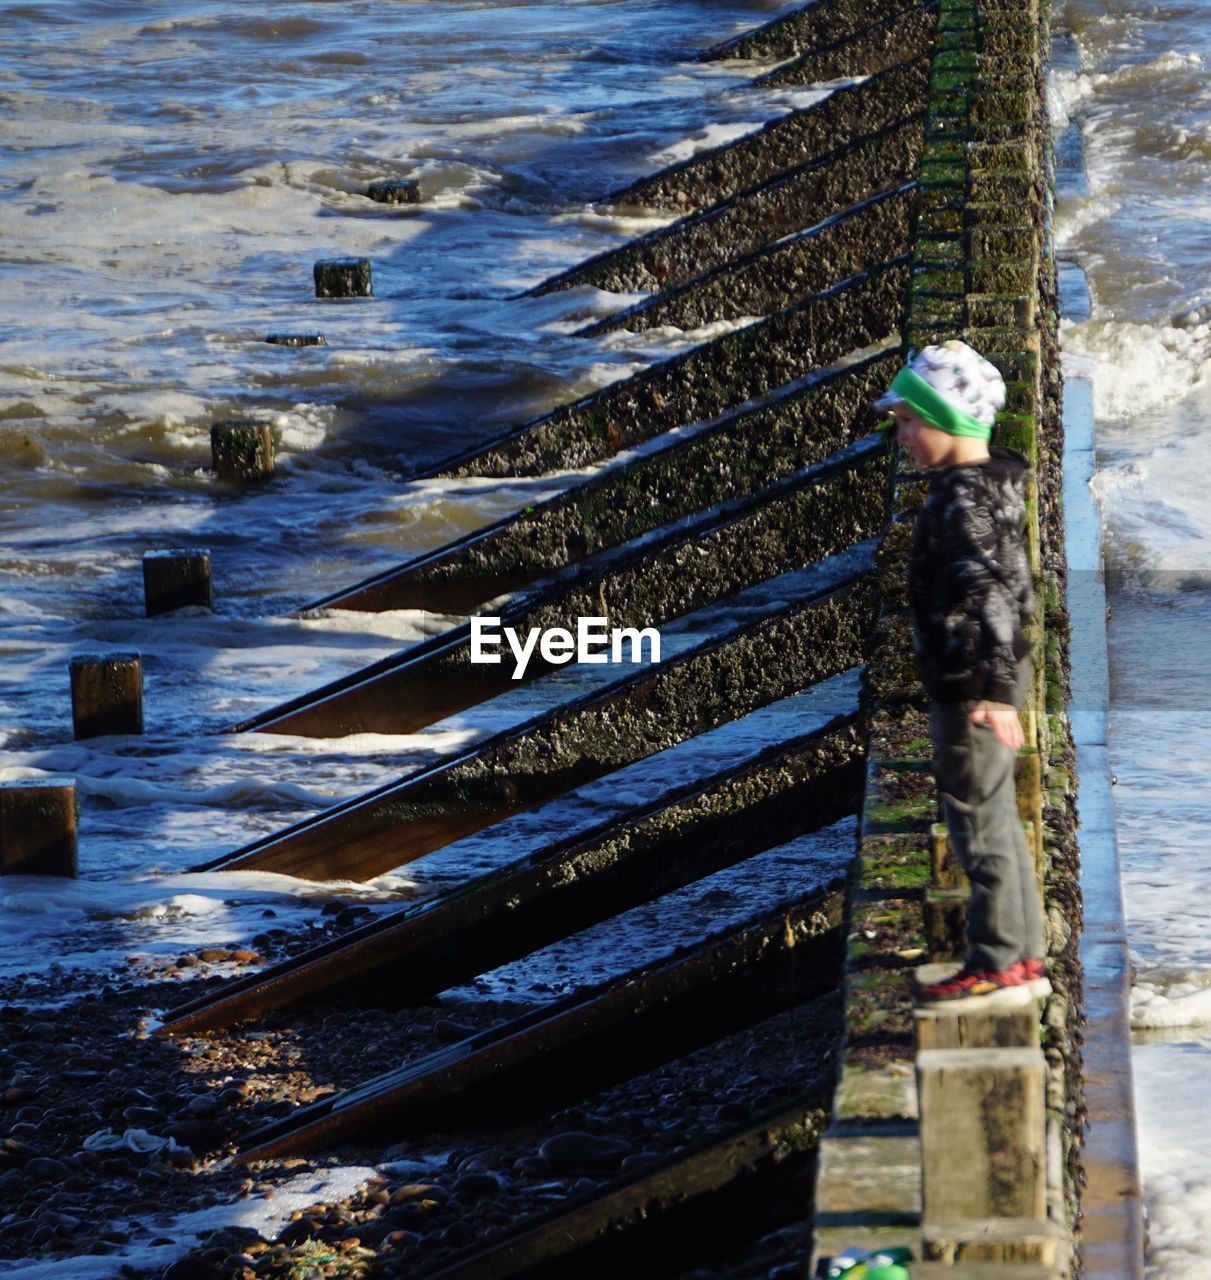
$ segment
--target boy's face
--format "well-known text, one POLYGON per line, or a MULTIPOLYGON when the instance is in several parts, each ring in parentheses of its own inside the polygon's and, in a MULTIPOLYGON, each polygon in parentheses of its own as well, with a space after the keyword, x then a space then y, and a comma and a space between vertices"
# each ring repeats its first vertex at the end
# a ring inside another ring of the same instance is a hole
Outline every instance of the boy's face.
POLYGON ((906 404, 902 403, 890 409, 896 423, 896 438, 918 468, 929 469, 944 464, 950 458, 954 445, 954 437, 925 421, 906 404))

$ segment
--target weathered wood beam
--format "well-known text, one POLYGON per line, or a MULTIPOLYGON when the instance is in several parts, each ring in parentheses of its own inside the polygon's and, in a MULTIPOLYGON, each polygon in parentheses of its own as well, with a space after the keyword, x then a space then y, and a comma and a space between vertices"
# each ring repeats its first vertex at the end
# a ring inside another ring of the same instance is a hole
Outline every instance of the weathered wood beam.
POLYGON ((538 474, 590 465, 679 425, 703 422, 785 385, 851 353, 884 341, 898 330, 907 296, 909 266, 907 258, 901 257, 747 327, 708 342, 509 431, 442 464, 435 475, 500 477, 538 474))
MULTIPOLYGON (((325 608, 373 610, 414 608, 440 614, 468 613, 494 596, 519 589, 585 557, 623 543, 692 512, 758 490, 776 478, 820 461, 872 430, 878 416, 870 407, 902 363, 898 351, 883 352, 838 369, 828 370, 780 392, 762 406, 724 415, 713 425, 601 473, 537 505, 354 586, 314 602, 307 611, 325 608)), ((248 720, 236 730, 253 726, 248 720)))
MULTIPOLYGON (((615 1280, 619 1274, 647 1275, 653 1259, 672 1260, 672 1265, 712 1262, 752 1237, 754 1224, 779 1225, 778 1208, 807 1198, 826 1091, 823 1085, 811 1082, 799 1093, 736 1132, 710 1136, 685 1153, 660 1161, 640 1174, 622 1178, 600 1193, 572 1197, 550 1212, 526 1220, 497 1237, 475 1245, 432 1275, 431 1280, 506 1280, 523 1275, 530 1280, 615 1280)), ((1033 1275, 996 1277, 991 1280, 1041 1280, 1033 1275)))
POLYGON ((581 991, 393 1071, 307 1106, 240 1139, 238 1159, 247 1162, 279 1157, 342 1141, 372 1129, 380 1138, 489 1119, 505 1107, 511 1116, 545 1114, 566 1099, 580 1097, 676 1057, 832 989, 838 983, 844 896, 839 879, 751 923, 687 948, 661 964, 635 969, 586 993, 581 991))
POLYGON ((828 825, 855 811, 864 776, 863 751, 855 719, 849 716, 690 785, 572 839, 558 840, 491 873, 472 879, 431 900, 377 920, 172 1010, 159 1029, 163 1035, 194 1034, 284 1006, 301 998, 353 984, 360 999, 387 998, 394 1006, 419 1001, 769 848, 828 825))
POLYGON ((679 212, 708 208, 733 195, 765 183, 795 167, 819 159, 847 143, 875 132, 925 107, 930 58, 928 53, 911 57, 854 85, 839 88, 811 106, 790 112, 735 141, 702 152, 609 195, 608 203, 619 206, 639 206, 679 212))
POLYGON ((708 273, 739 261, 786 236, 804 231, 825 219, 842 214, 874 196, 915 180, 923 138, 923 113, 906 110, 890 124, 810 162, 795 167, 766 182, 593 257, 545 281, 531 291, 535 296, 584 284, 612 292, 651 291, 657 293, 686 285, 708 273))
POLYGON ((870 582, 863 576, 845 587, 782 607, 755 625, 745 623, 724 636, 491 738, 485 743, 194 869, 257 869, 322 879, 369 879, 493 823, 779 699, 860 663, 873 600, 870 582))
POLYGON ((697 56, 704 61, 735 59, 763 60, 795 57, 816 48, 825 48, 863 31, 872 22, 896 18, 914 7, 917 0, 817 0, 810 4, 705 49, 697 56))
POLYGON ((937 27, 937 4, 931 2, 889 13, 845 38, 810 48, 789 62, 751 81, 751 88, 760 89, 790 85, 820 84, 827 81, 854 76, 867 76, 903 61, 908 57, 931 50, 937 27))
POLYGON ((760 249, 693 280, 614 314, 580 331, 586 338, 619 329, 638 331, 658 326, 672 326, 688 330, 721 320, 770 314, 801 298, 808 297, 908 251, 911 246, 910 219, 915 203, 915 184, 904 184, 796 235, 760 249))
MULTIPOLYGON (((574 634, 580 617, 607 617, 611 626, 656 626, 674 620, 795 567, 835 554, 880 532, 886 516, 888 479, 885 441, 874 436, 829 460, 779 481, 761 493, 717 507, 574 566, 490 612, 521 635, 561 627, 574 634)), ((413 732, 537 679, 556 668, 536 651, 519 680, 508 655, 496 666, 472 662, 472 624, 467 622, 417 653, 405 649, 394 662, 380 661, 359 680, 344 679, 258 716, 246 726, 257 731, 321 737, 413 732)))

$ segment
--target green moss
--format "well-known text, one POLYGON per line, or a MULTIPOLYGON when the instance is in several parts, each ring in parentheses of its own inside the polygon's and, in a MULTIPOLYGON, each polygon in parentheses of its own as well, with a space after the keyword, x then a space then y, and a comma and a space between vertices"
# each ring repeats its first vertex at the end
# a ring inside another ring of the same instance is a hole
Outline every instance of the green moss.
POLYGON ((918 235, 934 237, 948 235, 960 235, 964 229, 964 210, 960 207, 952 208, 924 208, 918 214, 916 227, 918 235))
POLYGON ((920 214, 931 213, 938 210, 957 210, 961 215, 965 206, 966 196, 964 186, 961 182, 938 186, 922 186, 917 195, 917 207, 920 214))
POLYGON ((932 65, 934 71, 963 72, 972 75, 977 71, 979 64, 975 51, 970 49, 951 49, 941 49, 935 56, 932 65))
POLYGON ((1033 322, 1033 294, 1004 296, 972 293, 966 297, 966 323, 973 327, 1010 327, 1029 328, 1033 322))
POLYGON ((992 91, 976 91, 971 96, 969 104, 969 117, 973 124, 982 125, 989 122, 1007 122, 1027 124, 1034 120, 1037 108, 1035 93, 1016 90, 996 90, 992 91))
POLYGON ((913 277, 913 290, 932 294, 953 295, 961 295, 964 291, 965 283, 963 270, 957 268, 947 269, 921 268, 913 277))
POLYGON ((1035 232, 1032 227, 975 226, 968 229, 967 235, 969 257, 982 259, 991 258, 1020 259, 1032 257, 1036 247, 1035 232))
POLYGON ((1024 294, 1035 286, 1036 265, 1032 257, 1014 260, 992 260, 986 259, 974 261, 969 265, 969 279, 972 292, 983 294, 1024 294))
POLYGON ((1032 461, 1032 465, 1037 465, 1037 421, 1033 416, 1020 414, 1003 413, 997 419, 996 434, 998 442, 1006 447, 1015 449, 1032 461))
POLYGON ((975 53, 978 48, 978 37, 974 26, 969 27, 956 25, 939 31, 936 42, 936 46, 940 54, 962 54, 975 53))
POLYGON ((913 298, 913 318, 915 323, 962 326, 966 316, 964 299, 920 295, 913 298))
POLYGON ((945 268, 961 267, 964 259, 964 247, 962 241, 958 236, 929 235, 919 238, 915 247, 913 261, 915 265, 927 265, 945 268))

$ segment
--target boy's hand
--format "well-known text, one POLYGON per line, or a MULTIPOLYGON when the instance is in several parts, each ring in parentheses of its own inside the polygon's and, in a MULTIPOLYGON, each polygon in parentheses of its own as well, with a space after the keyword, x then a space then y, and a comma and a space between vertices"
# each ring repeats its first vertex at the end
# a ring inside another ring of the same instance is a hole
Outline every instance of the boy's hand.
POLYGON ((996 739, 1011 750, 1017 752, 1024 744, 1024 734, 1017 711, 1012 705, 986 700, 982 700, 975 705, 970 714, 971 721, 976 724, 985 724, 992 732, 996 739))

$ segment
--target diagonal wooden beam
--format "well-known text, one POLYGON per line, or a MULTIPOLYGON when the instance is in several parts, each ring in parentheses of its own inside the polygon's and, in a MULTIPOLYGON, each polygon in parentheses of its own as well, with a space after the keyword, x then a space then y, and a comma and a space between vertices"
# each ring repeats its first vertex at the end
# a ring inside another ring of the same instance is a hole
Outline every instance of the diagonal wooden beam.
POLYGON ((429 1280, 568 1280, 614 1280, 620 1274, 646 1275, 654 1258, 668 1259, 673 1269, 713 1263, 762 1231, 786 1224, 808 1199, 829 1084, 810 1081, 795 1095, 734 1132, 710 1135, 684 1153, 659 1161, 639 1174, 623 1177, 600 1192, 573 1196, 546 1213, 529 1218, 486 1241, 476 1243, 429 1276, 429 1280))
POLYGON ((863 31, 869 24, 895 18, 914 7, 916 0, 814 0, 814 2, 703 50, 698 56, 703 62, 738 58, 763 60, 795 57, 818 48, 825 48, 863 31))
MULTIPOLYGON (((636 331, 667 325, 689 330, 721 320, 766 315, 907 252, 911 248, 910 220, 915 204, 916 183, 907 183, 881 193, 833 217, 816 221, 809 229, 781 239, 584 328, 578 336, 591 337, 621 329, 636 331)), ((807 216, 818 219, 818 210, 807 216)))
POLYGON ((697 879, 855 812, 865 776, 862 745, 855 718, 851 716, 693 783, 578 837, 555 842, 494 872, 473 879, 425 903, 394 913, 172 1010, 158 1031, 164 1035, 195 1034, 288 1005, 303 997, 352 985, 360 999, 383 999, 396 1006, 426 998, 697 879))
POLYGON ((358 1086, 316 1102, 239 1140, 241 1163, 276 1158, 343 1141, 372 1129, 381 1138, 476 1122, 506 1109, 513 1115, 545 1114, 568 1098, 580 1097, 678 1056, 834 988, 839 980, 844 892, 841 878, 743 927, 720 934, 680 952, 666 962, 636 969, 587 993, 579 992, 358 1086))
POLYGON ((706 421, 783 386, 849 354, 885 340, 898 330, 907 295, 910 271, 907 257, 900 257, 742 329, 707 342, 629 378, 515 428, 440 465, 433 474, 498 477, 539 474, 597 463, 677 426, 706 421))
POLYGON ((814 464, 872 430, 878 417, 869 404, 885 387, 901 364, 899 351, 883 351, 838 368, 823 370, 782 390, 761 405, 725 414, 711 425, 602 472, 537 505, 365 581, 314 602, 304 612, 326 608, 372 610, 413 608, 441 614, 468 613, 499 594, 517 590, 585 557, 623 543, 687 514, 752 492, 799 467, 814 464))
POLYGON ((307 877, 369 879, 521 810, 532 808, 571 789, 782 698, 860 663, 873 600, 870 580, 861 576, 846 586, 781 607, 755 624, 745 622, 729 633, 489 739, 486 743, 345 803, 193 870, 260 869, 307 877))
MULTIPOLYGON (((878 534, 886 517, 888 480, 885 441, 875 435, 828 460, 780 481, 758 494, 717 507, 581 563, 488 612, 521 635, 558 627, 574 632, 580 617, 607 617, 613 626, 657 626, 686 615, 794 567, 822 559, 878 534)), ((376 664, 358 679, 349 677, 258 715, 243 727, 257 731, 333 738, 358 733, 411 733, 539 678, 556 668, 536 653, 518 680, 508 659, 492 666, 472 662, 472 625, 469 621, 418 652, 408 650, 376 664)))
POLYGON ((779 172, 768 181, 592 257, 533 288, 534 296, 586 284, 611 292, 646 291, 660 292, 683 287, 707 274, 737 262, 789 235, 803 232, 825 219, 839 216, 873 196, 916 180, 923 135, 924 114, 907 109, 892 122, 806 163, 779 172))
POLYGON ((839 88, 811 106, 785 114, 737 140, 702 152, 609 195, 608 204, 663 209, 675 212, 707 208, 732 195, 765 183, 793 168, 820 159, 837 148, 925 108, 931 55, 927 52, 909 58, 854 85, 839 88))

